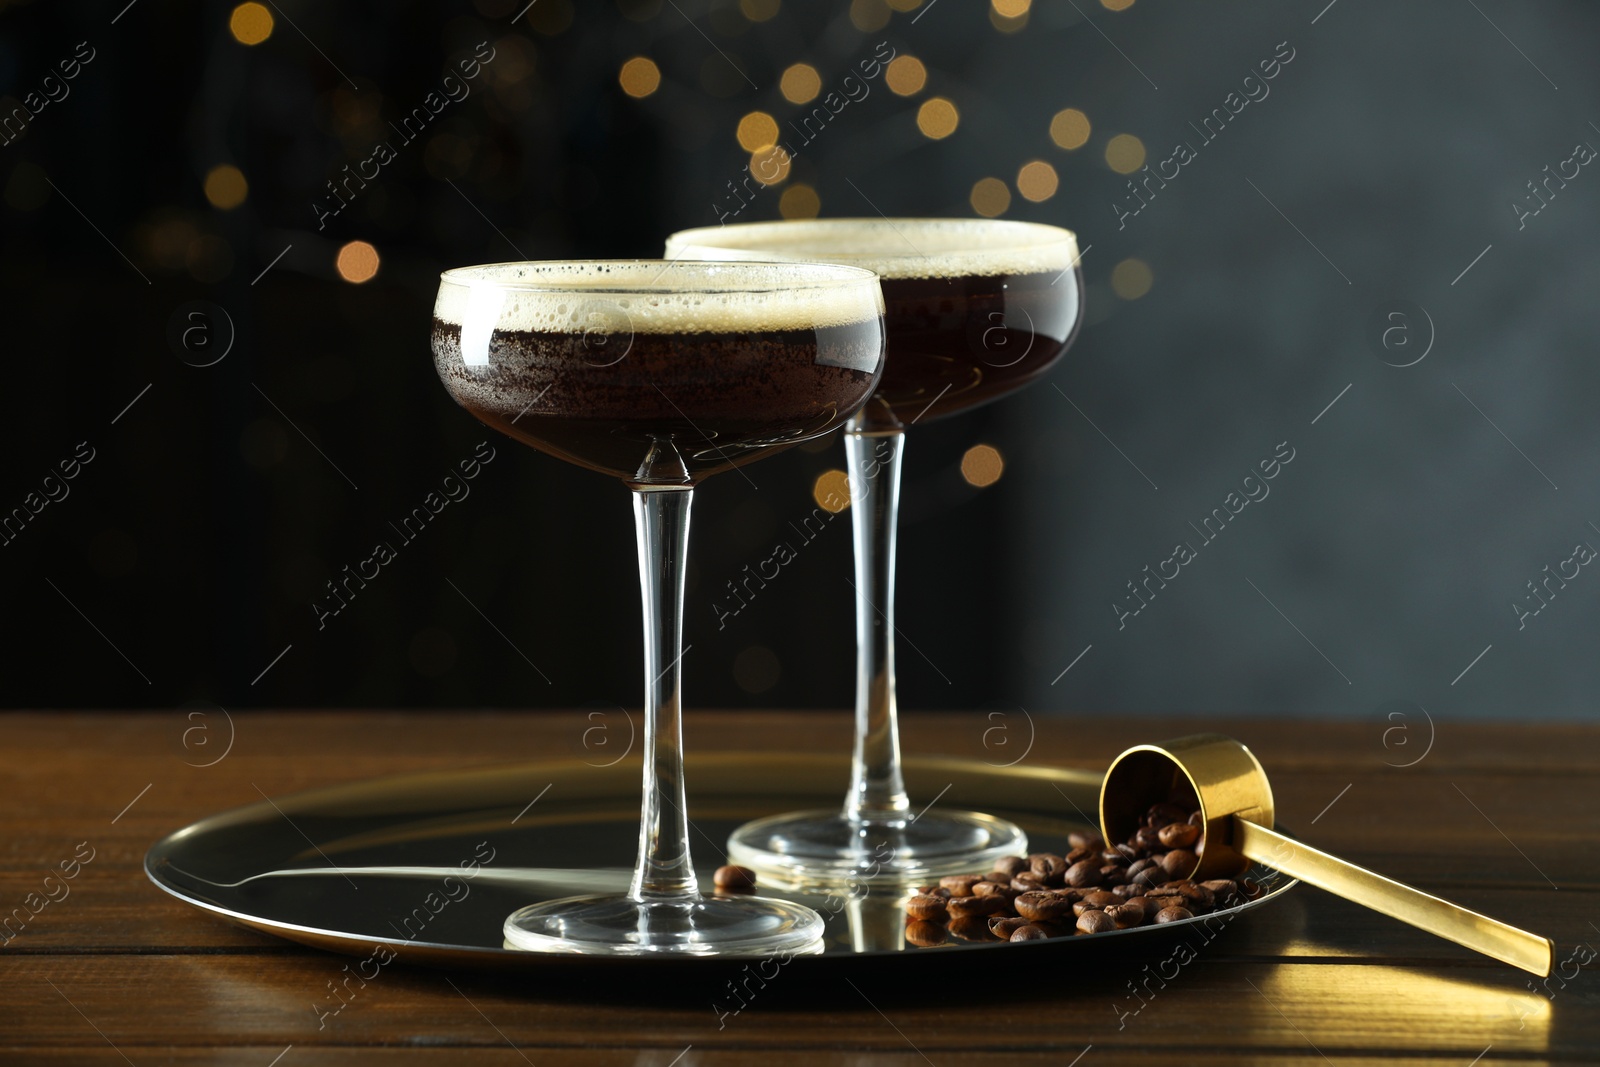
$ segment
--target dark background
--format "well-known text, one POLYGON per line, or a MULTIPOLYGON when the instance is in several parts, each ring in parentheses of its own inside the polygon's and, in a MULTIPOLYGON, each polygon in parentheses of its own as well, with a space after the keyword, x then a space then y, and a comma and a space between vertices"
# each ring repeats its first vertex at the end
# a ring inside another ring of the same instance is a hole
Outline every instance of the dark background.
MULTIPOLYGON (((814 187, 824 215, 971 215, 973 183, 996 176, 1013 191, 1005 216, 1065 224, 1079 232, 1089 304, 1083 335, 1046 384, 912 434, 904 489, 899 594, 901 707, 1285 714, 1580 717, 1594 714, 1598 577, 1584 569, 1521 629, 1512 604, 1584 539, 1599 546, 1595 189, 1588 166, 1520 229, 1511 205, 1582 141, 1600 145, 1593 6, 1487 0, 1390 5, 1349 0, 1216 5, 1035 0, 1025 21, 1006 22, 977 0, 817 3, 788 0, 540 0, 519 20, 514 2, 277 2, 272 36, 249 48, 229 34, 229 3, 0 1, 0 92, 7 113, 86 40, 96 56, 0 155, 5 368, 0 512, 9 513, 85 440, 96 457, 0 551, 7 706, 617 706, 639 702, 638 587, 626 490, 504 440, 483 475, 323 630, 309 604, 490 434, 452 404, 434 375, 426 339, 439 269, 516 258, 654 256, 670 230, 716 222, 714 204, 749 160, 733 133, 746 112, 798 117, 777 86, 785 67, 806 61, 831 88, 884 41, 927 64, 927 87, 903 98, 877 80, 739 218, 775 218, 786 186, 814 187), (313 202, 483 40, 496 52, 472 86, 320 233, 313 202), (1285 440, 1295 460, 1124 629, 1112 605, 1285 440), (1127 181, 1105 158, 1113 135, 1138 136, 1153 163, 1187 140, 1197 156, 1136 215, 1117 220, 1127 181), (1283 43, 1295 56, 1211 144, 1192 129, 1283 43), (960 457, 978 442, 1001 450, 1005 475, 981 491, 962 480, 960 457), (239 167, 249 195, 231 211, 207 203, 204 176, 221 163, 239 167), (960 128, 937 142, 918 133, 917 107, 934 94, 956 103, 960 128), (334 257, 352 239, 377 248, 380 272, 363 285, 340 279, 334 257), (1016 195, 1017 169, 1034 159, 1056 167, 1061 189, 1039 204, 1016 195), (637 54, 660 65, 660 89, 637 100, 620 89, 618 69, 637 54), (1051 142, 1050 117, 1071 106, 1090 117, 1089 143, 1070 152, 1051 142), (1114 291, 1113 271, 1130 258, 1149 266, 1149 292, 1114 291), (212 348, 174 340, 194 320, 212 348)), ((854 677, 847 516, 837 521, 723 630, 711 603, 812 508, 812 481, 844 460, 830 440, 712 481, 698 494, 687 618, 687 697, 696 706, 847 706, 854 677)))

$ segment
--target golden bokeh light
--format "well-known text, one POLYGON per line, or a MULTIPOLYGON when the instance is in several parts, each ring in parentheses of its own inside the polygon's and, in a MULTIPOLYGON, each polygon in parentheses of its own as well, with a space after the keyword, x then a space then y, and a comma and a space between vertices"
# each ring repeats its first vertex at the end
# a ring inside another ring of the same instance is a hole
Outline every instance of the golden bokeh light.
POLYGON ((992 218, 1003 214, 1010 205, 1011 197, 1009 188, 1004 181, 991 177, 985 177, 974 184, 970 196, 971 205, 978 214, 992 218))
POLYGON ((1018 19, 1028 14, 1031 7, 1031 0, 991 0, 991 5, 995 14, 1007 19, 1018 19))
POLYGON ((850 20, 856 29, 865 33, 875 32, 884 28, 890 20, 892 13, 885 0, 852 0, 849 12, 850 20))
POLYGON ((1103 7, 1111 11, 1121 11, 1125 10, 1133 5, 1134 0, 1100 0, 1103 7))
POLYGON ((251 0, 235 7, 230 15, 229 30, 233 37, 242 44, 253 46, 266 41, 274 30, 274 18, 270 10, 262 4, 251 0))
POLYGON ((927 137, 934 140, 946 138, 955 132, 959 124, 959 111, 951 101, 943 97, 936 96, 924 101, 917 112, 917 124, 920 131, 927 137))
POLYGON ((740 0, 740 9, 745 18, 752 22, 759 23, 769 21, 778 14, 781 6, 780 0, 740 0))
POLYGON ((1056 113, 1051 122, 1050 135, 1055 144, 1063 149, 1074 150, 1083 146, 1090 136, 1091 126, 1086 114, 1082 111, 1074 108, 1067 108, 1056 113))
POLYGON ((888 6, 898 12, 906 13, 917 10, 922 5, 922 0, 887 0, 888 6))
POLYGON ((816 69, 808 64, 797 63, 787 67, 780 80, 780 89, 785 99, 792 103, 803 104, 815 99, 821 90, 821 79, 816 69))
POLYGON ((1136 300, 1147 294, 1153 284, 1153 274, 1147 262, 1137 258, 1128 258, 1118 263, 1113 269, 1111 275, 1111 288, 1118 297, 1125 300, 1136 300))
POLYGON ((341 247, 336 257, 336 269, 343 280, 357 284, 365 283, 370 280, 378 273, 380 258, 376 248, 367 242, 356 240, 348 243, 341 247))
POLYGON ((1019 171, 1016 183, 1018 191, 1025 199, 1034 202, 1041 202, 1047 200, 1057 192, 1059 185, 1058 175, 1054 167, 1043 161, 1035 160, 1024 165, 1019 171))
POLYGON ((885 82, 892 92, 901 96, 910 96, 922 90, 926 84, 927 72, 923 63, 913 55, 903 54, 891 61, 885 71, 885 82))
POLYGON ((960 465, 961 475, 971 485, 981 488, 995 484, 1002 476, 1005 464, 1002 455, 995 447, 985 444, 971 446, 963 455, 960 465))
POLYGON ((820 211, 820 198, 813 187, 804 183, 797 183, 784 190, 780 198, 779 207, 781 216, 786 219, 804 219, 817 217, 820 211))
POLYGON ((618 81, 625 93, 631 97, 640 98, 648 97, 658 89, 661 79, 659 68, 653 60, 642 56, 636 56, 626 61, 619 70, 618 81))
POLYGON ((736 136, 740 145, 745 151, 753 153, 776 144, 778 138, 779 128, 774 118, 765 112, 757 111, 746 114, 737 126, 736 136))
POLYGON ((792 162, 790 156, 781 146, 770 144, 753 152, 749 164, 749 173, 763 185, 770 186, 780 184, 788 178, 792 162))
POLYGON ((848 477, 843 470, 831 469, 817 476, 813 486, 813 497, 818 506, 831 513, 838 513, 850 506, 850 493, 848 477))
POLYGON ((248 194, 248 184, 242 172, 235 166, 228 164, 223 164, 212 168, 207 174, 204 183, 204 193, 207 199, 213 206, 223 210, 232 210, 244 202, 248 194))
POLYGON ((1146 154, 1145 147, 1139 138, 1131 134, 1118 134, 1110 139, 1105 150, 1105 160, 1112 170, 1125 175, 1138 170, 1144 165, 1146 154))

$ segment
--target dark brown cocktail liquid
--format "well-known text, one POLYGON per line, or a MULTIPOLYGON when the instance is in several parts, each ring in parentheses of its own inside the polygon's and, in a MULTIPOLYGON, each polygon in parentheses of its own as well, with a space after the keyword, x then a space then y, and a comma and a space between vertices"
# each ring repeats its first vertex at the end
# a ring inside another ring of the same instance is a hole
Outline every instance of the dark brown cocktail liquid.
POLYGON ((433 348, 438 373, 457 402, 487 424, 539 450, 636 485, 686 485, 765 456, 841 425, 873 381, 883 336, 877 319, 812 328, 730 332, 570 333, 494 330, 484 352, 462 354, 460 325, 434 319, 433 348))
POLYGON ((893 431, 946 416, 1006 395, 1043 375, 1067 349, 1077 328, 1082 292, 1079 272, 1074 268, 1045 273, 881 279, 886 305, 887 358, 882 380, 853 426, 867 432, 893 431))

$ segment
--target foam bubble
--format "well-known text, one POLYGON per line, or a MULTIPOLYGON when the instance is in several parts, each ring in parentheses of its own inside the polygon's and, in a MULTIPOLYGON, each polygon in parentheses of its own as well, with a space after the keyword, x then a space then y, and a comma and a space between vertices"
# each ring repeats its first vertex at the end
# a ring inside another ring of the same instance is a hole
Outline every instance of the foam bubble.
POLYGON ((486 336, 496 330, 576 334, 668 333, 764 331, 846 325, 878 317, 884 312, 880 287, 862 270, 793 263, 698 262, 672 261, 521 262, 459 268, 444 272, 435 307, 435 318, 462 327, 464 347, 467 334, 486 336))
POLYGON ((740 223, 682 231, 668 238, 666 254, 737 260, 776 256, 787 259, 813 259, 865 267, 887 278, 931 278, 1058 273, 1077 263, 1079 252, 1074 232, 1049 225, 1008 220, 845 218, 761 223, 740 223))

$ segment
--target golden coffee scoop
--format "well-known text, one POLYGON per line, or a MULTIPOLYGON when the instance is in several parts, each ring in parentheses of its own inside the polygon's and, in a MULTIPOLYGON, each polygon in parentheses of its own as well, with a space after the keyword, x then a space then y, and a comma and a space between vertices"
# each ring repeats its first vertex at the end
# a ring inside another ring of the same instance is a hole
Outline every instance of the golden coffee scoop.
POLYGON ((1218 734, 1198 734, 1155 745, 1140 745, 1123 752, 1111 765, 1104 778, 1100 801, 1101 831, 1106 843, 1124 842, 1140 828, 1143 815, 1152 804, 1170 801, 1197 802, 1204 827, 1195 871, 1173 875, 1197 880, 1238 877, 1256 860, 1293 877, 1534 974, 1547 977, 1552 969, 1553 942, 1343 861, 1274 831, 1274 799, 1266 773, 1249 749, 1237 740, 1218 734))

